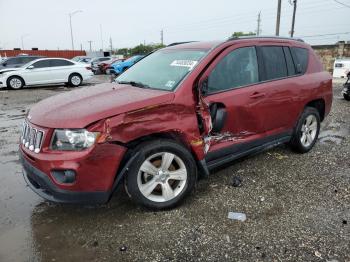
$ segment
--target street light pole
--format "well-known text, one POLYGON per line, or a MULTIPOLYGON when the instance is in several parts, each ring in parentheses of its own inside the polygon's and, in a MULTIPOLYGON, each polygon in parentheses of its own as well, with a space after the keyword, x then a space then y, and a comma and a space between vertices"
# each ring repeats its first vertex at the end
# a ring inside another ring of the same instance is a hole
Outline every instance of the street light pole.
POLYGON ((72 50, 74 50, 74 41, 73 36, 72 21, 72 16, 76 14, 76 13, 83 12, 80 10, 79 10, 69 13, 69 20, 70 26, 71 40, 72 50))
POLYGON ((26 35, 21 35, 21 40, 22 50, 24 50, 24 40, 23 42, 24 37, 28 36, 30 34, 24 34, 26 35))

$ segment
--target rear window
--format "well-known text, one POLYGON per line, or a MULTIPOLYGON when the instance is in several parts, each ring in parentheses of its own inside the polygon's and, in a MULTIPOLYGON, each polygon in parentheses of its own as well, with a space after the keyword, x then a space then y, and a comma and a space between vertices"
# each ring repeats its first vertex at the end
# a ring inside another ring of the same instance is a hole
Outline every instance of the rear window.
POLYGON ((292 47, 292 50, 295 56, 297 72, 303 74, 306 72, 308 63, 308 50, 304 48, 294 47, 292 47))
POLYGON ((269 80, 281 78, 288 76, 287 66, 282 47, 278 46, 264 46, 260 48, 262 49, 261 50, 264 63, 265 73, 266 79, 264 80, 269 80))

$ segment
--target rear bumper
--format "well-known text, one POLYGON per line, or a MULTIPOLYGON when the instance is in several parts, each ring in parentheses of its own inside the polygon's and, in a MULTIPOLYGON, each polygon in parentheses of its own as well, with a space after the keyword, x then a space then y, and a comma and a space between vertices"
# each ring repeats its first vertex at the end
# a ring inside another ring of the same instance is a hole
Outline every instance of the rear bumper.
POLYGON ((32 165, 23 157, 23 152, 22 154, 21 149, 19 153, 21 162, 23 169, 23 175, 26 182, 31 189, 40 196, 46 200, 58 203, 86 204, 100 204, 105 203, 110 199, 111 191, 82 192, 77 192, 68 190, 64 190, 56 186, 47 175, 32 165))

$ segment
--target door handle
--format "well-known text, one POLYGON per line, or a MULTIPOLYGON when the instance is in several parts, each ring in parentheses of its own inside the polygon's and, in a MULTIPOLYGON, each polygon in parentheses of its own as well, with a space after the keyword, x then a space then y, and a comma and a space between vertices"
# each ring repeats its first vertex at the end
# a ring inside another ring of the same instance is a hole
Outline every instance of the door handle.
POLYGON ((265 97, 265 93, 254 92, 254 93, 250 95, 250 98, 255 99, 265 97))

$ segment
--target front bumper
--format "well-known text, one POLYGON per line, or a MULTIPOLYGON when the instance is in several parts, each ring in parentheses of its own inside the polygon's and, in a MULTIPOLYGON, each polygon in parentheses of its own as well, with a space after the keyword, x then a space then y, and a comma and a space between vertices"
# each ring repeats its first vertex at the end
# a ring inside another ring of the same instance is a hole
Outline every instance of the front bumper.
POLYGON ((97 192, 76 192, 62 189, 55 185, 47 175, 36 168, 27 161, 24 157, 22 152, 20 152, 20 160, 22 164, 23 170, 23 175, 26 182, 31 189, 40 196, 46 200, 58 203, 86 204, 99 204, 106 203, 111 195, 111 191, 97 192))
POLYGON ((6 78, 2 77, 0 77, 0 88, 4 88, 7 87, 6 80, 6 78))

